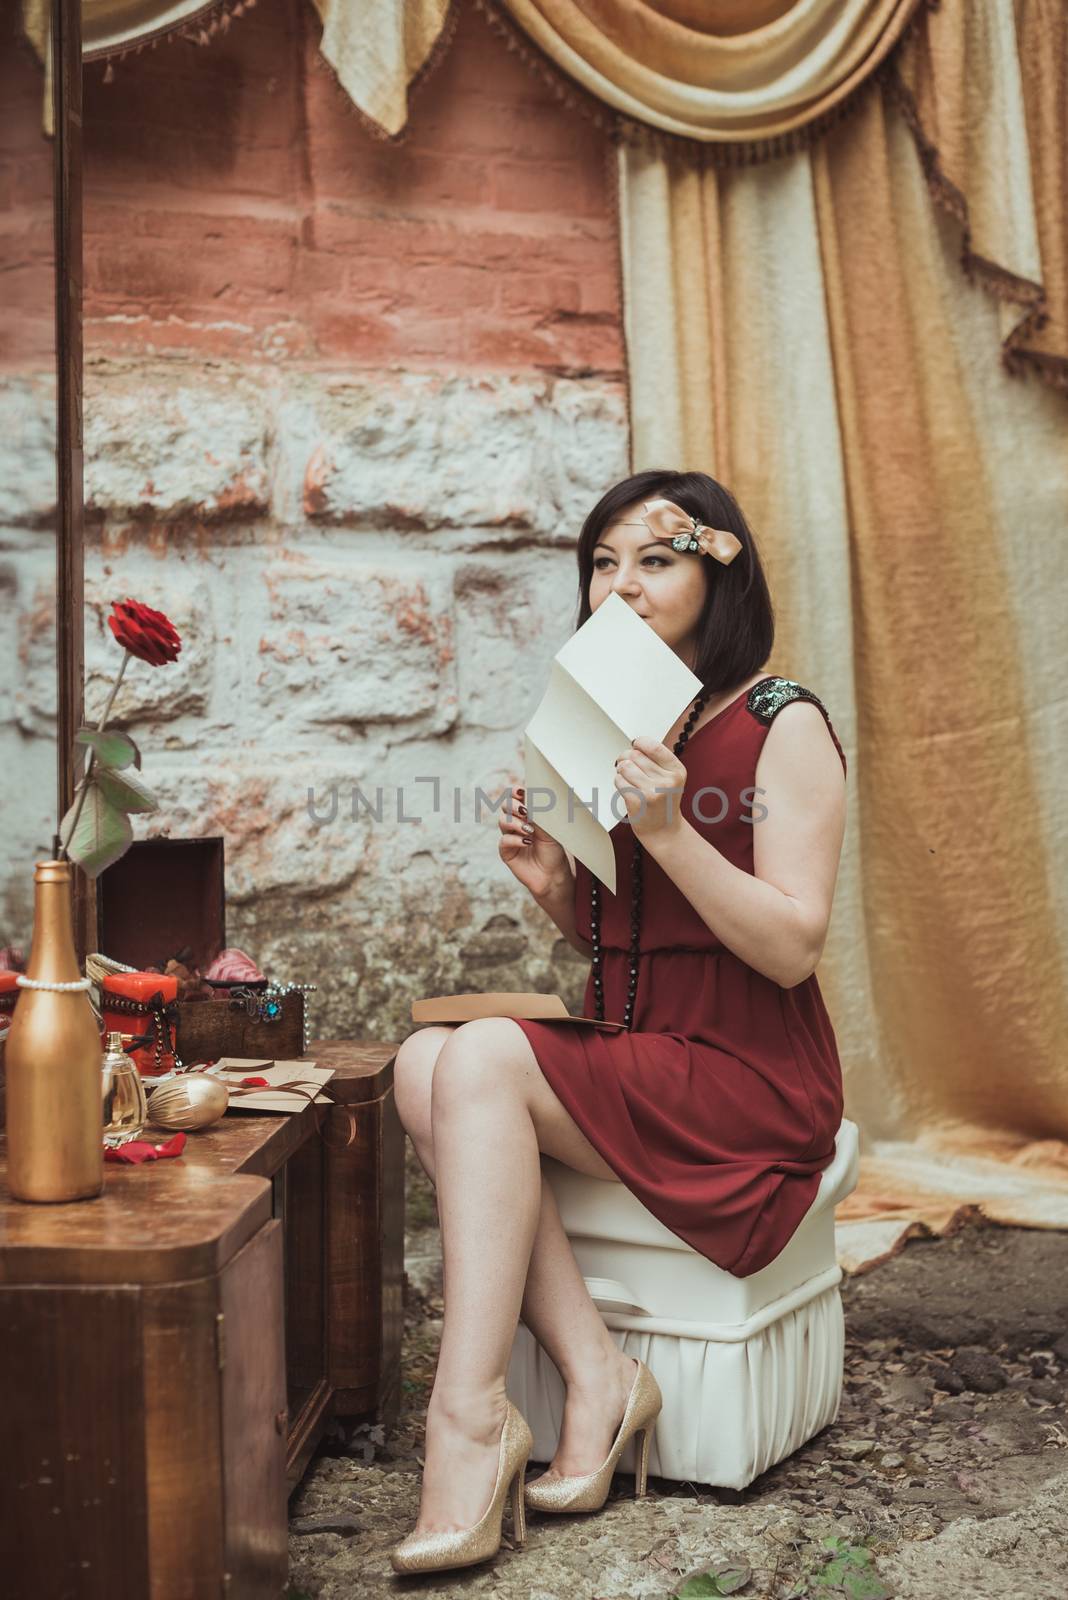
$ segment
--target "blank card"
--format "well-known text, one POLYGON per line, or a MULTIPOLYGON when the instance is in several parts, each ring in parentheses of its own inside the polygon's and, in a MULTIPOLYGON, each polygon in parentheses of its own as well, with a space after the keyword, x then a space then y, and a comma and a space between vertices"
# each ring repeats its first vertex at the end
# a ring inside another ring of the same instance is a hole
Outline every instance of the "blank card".
POLYGON ((615 857, 609 831, 627 815, 622 795, 612 810, 615 787, 615 761, 639 734, 661 740, 701 688, 701 681, 618 594, 611 593, 577 632, 558 651, 551 665, 548 686, 524 734, 526 804, 529 818, 578 859, 614 894, 616 889, 615 857))

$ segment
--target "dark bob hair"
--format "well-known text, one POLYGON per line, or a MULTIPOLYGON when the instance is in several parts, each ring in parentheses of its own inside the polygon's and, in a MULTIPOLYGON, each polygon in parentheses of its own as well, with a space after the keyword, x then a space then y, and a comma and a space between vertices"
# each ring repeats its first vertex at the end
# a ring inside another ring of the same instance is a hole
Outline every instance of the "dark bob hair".
POLYGON ((590 617, 589 592, 593 574, 594 548, 608 526, 637 501, 658 497, 668 498, 709 527, 729 529, 742 542, 742 549, 728 565, 701 555, 708 577, 707 596, 698 624, 698 645, 693 670, 709 693, 718 693, 750 678, 766 663, 774 643, 774 614, 769 590, 752 533, 737 502, 726 488, 705 473, 646 469, 610 487, 587 515, 578 539, 579 589, 578 628, 590 617))

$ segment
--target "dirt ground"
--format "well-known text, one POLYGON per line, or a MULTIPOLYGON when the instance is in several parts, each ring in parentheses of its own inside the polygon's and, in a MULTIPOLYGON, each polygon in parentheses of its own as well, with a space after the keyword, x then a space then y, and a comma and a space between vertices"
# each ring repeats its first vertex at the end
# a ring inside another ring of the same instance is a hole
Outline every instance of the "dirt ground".
POLYGON ((837 1420, 743 1491, 650 1478, 648 1498, 633 1500, 630 1475, 617 1476, 609 1503, 599 1514, 568 1517, 529 1516, 526 1548, 514 1552, 507 1539, 494 1562, 455 1573, 401 1580, 388 1565, 388 1548, 410 1530, 418 1507, 422 1420, 433 1375, 441 1323, 440 1260, 432 1193, 420 1170, 409 1170, 407 1265, 409 1280, 401 1418, 387 1439, 380 1428, 337 1429, 320 1450, 291 1502, 290 1596, 371 1599, 414 1589, 449 1597, 490 1593, 505 1600, 605 1600, 715 1595, 912 1600, 1065 1600, 1068 1595, 1068 1233, 970 1226, 950 1239, 911 1240, 898 1258, 842 1283, 846 1328, 844 1392, 837 1420))

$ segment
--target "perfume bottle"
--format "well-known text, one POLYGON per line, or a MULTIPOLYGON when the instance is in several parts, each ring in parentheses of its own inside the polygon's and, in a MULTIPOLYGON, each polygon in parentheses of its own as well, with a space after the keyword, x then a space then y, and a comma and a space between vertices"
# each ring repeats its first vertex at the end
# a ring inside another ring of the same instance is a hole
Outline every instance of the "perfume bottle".
POLYGON ((116 1147, 140 1136, 147 1120, 147 1101, 141 1075, 135 1062, 124 1050, 124 1035, 120 1032, 109 1032, 102 1067, 103 1132, 105 1146, 116 1147))

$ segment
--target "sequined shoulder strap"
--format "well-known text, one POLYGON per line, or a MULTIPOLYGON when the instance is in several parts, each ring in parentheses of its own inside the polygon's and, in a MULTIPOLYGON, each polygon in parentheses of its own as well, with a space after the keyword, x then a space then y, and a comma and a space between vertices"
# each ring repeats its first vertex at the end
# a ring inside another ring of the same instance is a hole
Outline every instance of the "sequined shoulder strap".
POLYGON ((802 699, 812 701, 822 712, 843 764, 843 768, 847 770, 846 757, 825 706, 816 694, 796 681, 777 676, 768 678, 753 686, 747 697, 747 707, 758 719, 769 725, 782 707, 792 701, 802 699))

